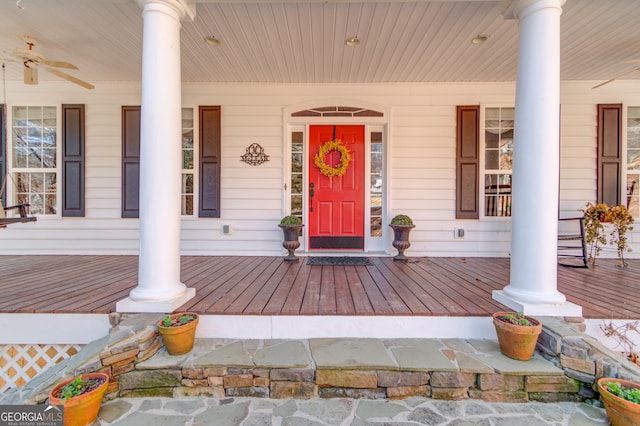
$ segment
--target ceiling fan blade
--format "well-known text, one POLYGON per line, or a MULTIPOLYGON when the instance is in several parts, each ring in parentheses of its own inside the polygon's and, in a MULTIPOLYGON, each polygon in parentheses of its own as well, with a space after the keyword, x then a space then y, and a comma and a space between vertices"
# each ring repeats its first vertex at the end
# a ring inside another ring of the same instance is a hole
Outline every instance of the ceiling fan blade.
POLYGON ((25 66, 24 69, 24 83, 26 84, 33 85, 37 85, 38 83, 38 79, 37 68, 35 67, 31 67, 25 66))
POLYGON ((629 70, 614 77, 604 82, 592 87, 592 89, 595 89, 610 83, 618 79, 635 72, 640 71, 640 67, 636 67, 636 68, 629 70))
POLYGON ((48 60, 43 58, 39 61, 51 67, 70 69, 78 70, 78 67, 71 63, 63 61, 56 61, 48 60))
POLYGON ((94 89, 95 86, 91 84, 54 68, 47 68, 47 71, 57 76, 88 89, 94 89))

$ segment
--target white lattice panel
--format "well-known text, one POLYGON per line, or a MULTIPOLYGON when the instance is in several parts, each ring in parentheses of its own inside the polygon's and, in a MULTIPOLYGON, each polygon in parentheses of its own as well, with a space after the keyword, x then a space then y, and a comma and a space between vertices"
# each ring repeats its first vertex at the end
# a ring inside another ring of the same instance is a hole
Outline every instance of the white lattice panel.
POLYGON ((77 353, 83 345, 76 344, 62 345, 43 344, 39 345, 29 344, 29 345, 7 344, 9 345, 0 345, 0 392, 3 392, 10 388, 17 386, 23 386, 31 379, 41 372, 63 360, 77 353))

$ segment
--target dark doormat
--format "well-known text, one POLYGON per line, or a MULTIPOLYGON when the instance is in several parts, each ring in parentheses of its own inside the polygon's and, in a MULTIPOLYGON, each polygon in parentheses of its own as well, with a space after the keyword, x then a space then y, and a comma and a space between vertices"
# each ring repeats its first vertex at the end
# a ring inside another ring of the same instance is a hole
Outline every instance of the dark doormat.
POLYGON ((352 265, 356 266, 371 265, 372 263, 368 257, 332 257, 328 256, 324 257, 315 257, 308 257, 307 265, 324 265, 328 266, 335 265, 352 265))

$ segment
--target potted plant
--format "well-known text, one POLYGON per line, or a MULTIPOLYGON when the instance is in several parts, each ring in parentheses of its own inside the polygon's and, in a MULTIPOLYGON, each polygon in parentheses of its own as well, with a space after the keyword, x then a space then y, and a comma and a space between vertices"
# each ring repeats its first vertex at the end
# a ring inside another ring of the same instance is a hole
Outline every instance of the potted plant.
POLYGON ((632 215, 624 205, 610 207, 609 212, 609 219, 612 225, 612 229, 610 235, 610 243, 616 247, 619 260, 619 266, 625 268, 627 265, 624 258, 624 252, 628 251, 626 232, 634 229, 632 225, 634 220, 632 215))
POLYGON ((624 252, 628 251, 626 232, 633 230, 633 216, 624 205, 614 206, 609 206, 603 203, 596 204, 588 203, 583 211, 584 215, 584 219, 585 237, 586 243, 590 245, 589 260, 594 267, 595 265, 595 259, 600 253, 603 245, 609 243, 616 247, 620 267, 626 267, 627 265, 624 259, 624 252), (606 230, 604 224, 610 224, 609 242, 607 241, 606 230))
POLYGON ((109 378, 108 374, 96 372, 84 374, 64 381, 52 388, 49 393, 49 403, 52 405, 64 405, 64 426, 83 426, 92 424, 98 415, 102 400, 108 386, 109 378))
POLYGON ((603 223, 607 222, 607 218, 609 209, 607 205, 603 203, 600 203, 595 205, 589 202, 582 211, 584 215, 584 221, 585 239, 590 248, 589 251, 589 262, 594 266, 598 255, 600 254, 602 248, 601 245, 606 245, 606 240, 605 229, 603 223))
POLYGON ((398 253, 394 258, 395 261, 406 261, 409 259, 404 255, 404 251, 410 247, 409 236, 410 232, 415 226, 412 220, 409 216, 402 214, 393 217, 389 225, 394 230, 394 239, 392 243, 393 247, 397 249, 398 253))
POLYGON ((303 226, 302 221, 298 216, 288 215, 283 218, 278 226, 282 229, 284 237, 282 246, 288 251, 288 255, 283 259, 286 261, 293 261, 298 259, 293 252, 300 246, 299 237, 301 230, 303 226))
POLYGON ((185 312, 165 315, 158 323, 158 329, 163 338, 164 343, 167 350, 170 355, 181 355, 189 352, 193 347, 195 339, 196 328, 199 321, 198 314, 191 312, 185 312))
POLYGON ((640 384, 627 380, 604 377, 597 380, 597 388, 612 426, 640 425, 640 384))
POLYGON ((493 323, 495 327, 501 352, 506 356, 518 360, 526 361, 532 358, 535 349, 538 337, 540 335, 542 327, 541 323, 536 319, 523 315, 523 313, 507 312, 497 312, 493 314, 493 323))

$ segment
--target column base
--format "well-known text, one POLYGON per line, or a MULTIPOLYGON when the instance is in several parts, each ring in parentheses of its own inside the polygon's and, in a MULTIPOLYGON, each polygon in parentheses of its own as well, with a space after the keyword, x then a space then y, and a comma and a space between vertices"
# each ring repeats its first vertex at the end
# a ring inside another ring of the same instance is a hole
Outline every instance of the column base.
POLYGON ((507 306, 517 312, 521 312, 526 315, 539 316, 564 317, 582 317, 582 306, 566 301, 562 303, 555 304, 549 303, 540 303, 538 304, 517 300, 511 296, 507 295, 503 290, 494 290, 492 293, 492 298, 500 303, 507 306))
POLYGON ((170 313, 189 300, 195 297, 195 288, 186 288, 182 294, 173 298, 159 301, 135 301, 128 297, 117 302, 116 305, 116 312, 156 313, 170 313))

